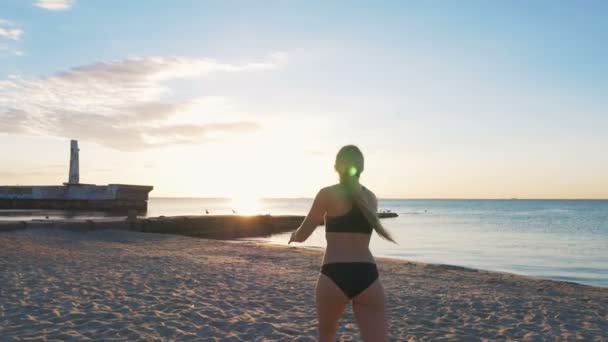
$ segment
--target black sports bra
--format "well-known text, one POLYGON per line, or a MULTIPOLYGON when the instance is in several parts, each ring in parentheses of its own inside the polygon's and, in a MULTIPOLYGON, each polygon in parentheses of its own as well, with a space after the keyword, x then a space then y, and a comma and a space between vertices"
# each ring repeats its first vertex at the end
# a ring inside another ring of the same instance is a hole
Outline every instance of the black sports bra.
POLYGON ((365 217, 357 205, 354 202, 350 211, 343 215, 334 217, 326 216, 326 232, 337 233, 354 233, 371 234, 373 229, 371 225, 365 217))

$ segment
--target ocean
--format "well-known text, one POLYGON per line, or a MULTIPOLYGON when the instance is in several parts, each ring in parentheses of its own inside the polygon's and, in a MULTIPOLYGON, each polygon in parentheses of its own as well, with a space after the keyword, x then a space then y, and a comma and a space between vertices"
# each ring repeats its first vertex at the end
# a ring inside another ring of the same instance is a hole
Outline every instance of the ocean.
MULTIPOLYGON (((380 201, 380 210, 389 210, 400 215, 396 218, 386 219, 382 221, 398 242, 396 245, 382 240, 375 234, 370 247, 374 255, 430 263, 454 265, 486 270, 506 272, 551 279, 603 286, 608 286, 608 200, 439 200, 384 199, 380 201)), ((305 215, 311 203, 311 199, 281 199, 247 200, 180 198, 151 198, 146 216, 203 215, 206 209, 211 214, 229 214, 233 211, 244 214, 292 214, 305 215)), ((0 219, 24 220, 29 219, 88 217, 109 216, 103 213, 30 210, 0 210, 0 219)), ((324 227, 319 227, 307 241, 300 245, 312 248, 324 248, 324 227)), ((286 244, 290 234, 281 234, 261 239, 267 243, 286 244)))

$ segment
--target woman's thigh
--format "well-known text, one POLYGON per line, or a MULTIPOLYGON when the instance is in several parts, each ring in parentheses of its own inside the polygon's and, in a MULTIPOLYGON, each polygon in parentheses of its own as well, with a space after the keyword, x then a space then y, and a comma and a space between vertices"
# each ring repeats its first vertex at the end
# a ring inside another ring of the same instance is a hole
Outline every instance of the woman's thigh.
POLYGON ((317 313, 320 332, 335 332, 337 329, 338 323, 343 313, 345 306, 349 301, 345 294, 342 291, 330 278, 323 274, 320 274, 318 280, 316 288, 316 297, 317 313))
POLYGON ((378 278, 377 280, 353 300, 353 310, 364 341, 388 341, 385 302, 385 294, 381 283, 378 278))

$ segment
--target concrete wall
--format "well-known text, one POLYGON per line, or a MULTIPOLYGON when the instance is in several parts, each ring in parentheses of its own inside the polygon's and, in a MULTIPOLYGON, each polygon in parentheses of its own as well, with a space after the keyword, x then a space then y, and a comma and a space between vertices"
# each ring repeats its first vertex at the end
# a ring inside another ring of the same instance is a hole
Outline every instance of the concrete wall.
POLYGON ((106 211, 111 211, 126 212, 130 209, 134 209, 139 212, 145 212, 147 209, 147 201, 141 200, 89 200, 71 199, 67 200, 63 199, 0 199, 0 209, 40 209, 63 210, 83 210, 106 211))
POLYGON ((111 184, 107 186, 102 186, 82 184, 71 184, 62 186, 0 186, 0 199, 15 200, 13 199, 32 200, 114 200, 118 199, 127 200, 148 200, 148 194, 152 189, 152 187, 142 186, 111 184))

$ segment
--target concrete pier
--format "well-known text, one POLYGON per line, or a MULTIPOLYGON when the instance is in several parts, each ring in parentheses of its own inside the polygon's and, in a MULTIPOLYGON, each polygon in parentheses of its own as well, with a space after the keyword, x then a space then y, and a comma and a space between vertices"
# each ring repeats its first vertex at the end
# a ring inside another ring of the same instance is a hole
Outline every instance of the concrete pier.
POLYGON ((229 239, 253 237, 262 237, 295 230, 303 220, 305 216, 272 216, 268 215, 248 216, 226 215, 207 215, 203 216, 181 216, 131 219, 125 218, 87 219, 52 220, 8 221, 0 221, 0 232, 7 231, 37 228, 56 229, 64 229, 82 231, 110 229, 117 230, 128 230, 144 232, 181 235, 213 239, 229 239))
POLYGON ((77 140, 71 140, 70 145, 70 161, 68 182, 57 186, 0 186, 0 209, 44 209, 77 210, 126 211, 133 209, 142 212, 146 211, 149 192, 153 190, 153 186, 120 184, 98 185, 80 183, 79 154, 79 149, 77 140))
POLYGON ((112 184, 104 186, 85 184, 66 184, 62 186, 0 186, 0 209, 50 209, 73 210, 94 210, 125 211, 129 209, 135 209, 139 211, 145 211, 147 207, 148 193, 154 188, 150 186, 143 186, 116 184, 112 184))

